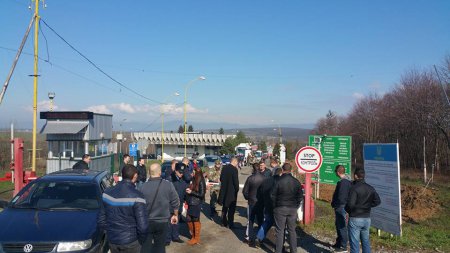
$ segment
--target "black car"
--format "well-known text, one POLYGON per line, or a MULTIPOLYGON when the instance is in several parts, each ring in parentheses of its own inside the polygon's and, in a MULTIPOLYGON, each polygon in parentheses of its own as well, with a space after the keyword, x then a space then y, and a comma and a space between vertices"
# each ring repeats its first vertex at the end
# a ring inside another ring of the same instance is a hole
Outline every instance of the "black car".
POLYGON ((112 186, 113 180, 109 173, 105 171, 95 171, 83 172, 70 169, 48 174, 33 181, 27 185, 10 201, 8 205, 0 214, 0 252, 24 252, 28 253, 39 252, 107 252, 106 233, 97 226, 97 217, 102 206, 101 195, 105 189, 112 186))

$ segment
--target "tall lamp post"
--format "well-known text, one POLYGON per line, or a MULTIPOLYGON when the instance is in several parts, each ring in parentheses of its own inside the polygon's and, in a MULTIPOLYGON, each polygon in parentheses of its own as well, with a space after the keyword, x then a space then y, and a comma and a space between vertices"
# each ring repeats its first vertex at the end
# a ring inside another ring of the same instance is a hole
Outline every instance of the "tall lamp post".
POLYGON ((118 138, 119 140, 119 153, 118 157, 119 163, 119 171, 122 166, 122 143, 124 140, 123 134, 122 131, 122 126, 123 122, 124 122, 128 119, 124 118, 126 119, 122 119, 122 120, 119 125, 120 125, 120 138, 118 138))
MULTIPOLYGON (((279 123, 277 122, 278 127, 278 131, 280 146, 282 143, 282 138, 281 127, 279 123)), ((273 120, 271 120, 271 122, 276 122, 273 120)), ((275 128, 274 130, 276 130, 275 128)))
POLYGON ((166 101, 172 96, 177 96, 181 95, 177 92, 174 92, 176 93, 170 95, 164 100, 162 105, 161 106, 161 120, 162 124, 161 129, 161 137, 162 135, 161 143, 162 147, 161 152, 161 162, 164 162, 164 141, 165 143, 164 134, 164 111, 162 107, 164 105, 166 105, 166 101))
POLYGON ((186 115, 187 97, 188 88, 196 81, 200 80, 204 80, 207 79, 203 76, 200 76, 192 80, 186 85, 185 90, 184 107, 184 157, 187 157, 187 153, 186 150, 187 146, 186 137, 187 126, 186 115))

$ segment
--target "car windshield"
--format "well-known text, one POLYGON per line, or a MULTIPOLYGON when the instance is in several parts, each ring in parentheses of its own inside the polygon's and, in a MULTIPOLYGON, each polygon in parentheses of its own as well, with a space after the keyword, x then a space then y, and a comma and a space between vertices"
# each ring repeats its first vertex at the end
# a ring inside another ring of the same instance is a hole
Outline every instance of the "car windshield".
POLYGON ((71 210, 80 210, 98 209, 100 205, 96 185, 92 183, 76 182, 62 182, 40 181, 36 181, 29 187, 19 195, 14 198, 12 202, 12 208, 38 209, 71 210))
POLYGON ((207 162, 214 162, 220 158, 218 157, 214 157, 206 156, 205 158, 207 162))

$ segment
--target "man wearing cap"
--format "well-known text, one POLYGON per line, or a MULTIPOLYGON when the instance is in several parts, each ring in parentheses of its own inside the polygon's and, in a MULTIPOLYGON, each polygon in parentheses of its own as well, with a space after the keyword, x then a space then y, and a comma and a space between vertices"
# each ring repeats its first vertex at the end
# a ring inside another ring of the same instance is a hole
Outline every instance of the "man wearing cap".
POLYGON ((213 183, 214 183, 210 188, 210 208, 211 218, 215 215, 217 214, 216 207, 216 205, 220 189, 220 176, 221 172, 222 164, 220 160, 216 160, 215 163, 214 168, 210 169, 209 170, 207 175, 208 181, 208 182, 213 183))
MULTIPOLYGON (((172 174, 172 182, 178 194, 180 202, 179 210, 178 214, 181 215, 184 201, 185 199, 185 192, 192 178, 192 173, 189 168, 190 162, 188 158, 184 157, 181 162, 175 165, 175 170, 172 174)), ((181 243, 184 241, 180 238, 179 229, 179 224, 170 224, 169 231, 166 240, 166 245, 170 245, 170 241, 181 243)), ((179 217, 178 221, 181 221, 181 217, 179 217)))

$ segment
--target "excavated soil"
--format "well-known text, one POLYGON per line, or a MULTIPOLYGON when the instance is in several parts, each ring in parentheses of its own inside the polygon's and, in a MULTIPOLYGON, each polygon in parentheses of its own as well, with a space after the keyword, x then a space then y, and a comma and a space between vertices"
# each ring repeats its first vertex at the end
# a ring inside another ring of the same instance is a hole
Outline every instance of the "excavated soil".
POLYGON ((439 203, 436 196, 437 192, 431 189, 419 186, 407 185, 402 185, 401 189, 402 201, 402 212, 403 220, 408 222, 409 221, 416 222, 420 221, 425 220, 433 216, 440 211, 441 207, 441 203, 439 203))
MULTIPOLYGON (((437 214, 441 209, 441 203, 437 200, 436 191, 432 189, 426 188, 422 186, 406 185, 401 185, 402 207, 402 215, 403 221, 408 222, 417 222, 425 220, 437 214)), ((320 184, 320 199, 331 202, 332 197, 335 187, 334 185, 320 184)))

